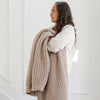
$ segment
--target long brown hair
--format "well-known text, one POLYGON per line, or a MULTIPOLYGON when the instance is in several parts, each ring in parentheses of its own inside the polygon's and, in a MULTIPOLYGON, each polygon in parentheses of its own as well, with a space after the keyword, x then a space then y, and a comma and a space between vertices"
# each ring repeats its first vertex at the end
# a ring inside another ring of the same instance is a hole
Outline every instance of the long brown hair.
POLYGON ((77 37, 75 25, 73 21, 72 13, 70 7, 67 2, 63 1, 57 1, 58 2, 55 2, 56 7, 57 5, 58 17, 56 24, 55 25, 55 26, 52 27, 52 28, 56 33, 56 34, 60 32, 63 27, 64 26, 68 24, 72 25, 74 27, 75 33, 75 42, 74 42, 76 46, 77 44, 77 37))

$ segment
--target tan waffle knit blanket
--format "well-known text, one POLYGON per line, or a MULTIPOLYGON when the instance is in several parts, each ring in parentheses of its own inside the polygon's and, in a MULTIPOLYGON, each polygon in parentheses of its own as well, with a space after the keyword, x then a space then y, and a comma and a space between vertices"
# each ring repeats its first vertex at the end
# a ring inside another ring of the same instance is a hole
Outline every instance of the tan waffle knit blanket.
POLYGON ((66 49, 65 47, 61 50, 56 53, 50 52, 47 49, 47 45, 49 37, 54 36, 55 33, 56 32, 51 29, 43 29, 35 36, 32 47, 29 63, 27 74, 26 81, 26 94, 28 94, 32 96, 37 96, 37 99, 40 100, 68 100, 68 75, 67 71, 66 54, 66 49))

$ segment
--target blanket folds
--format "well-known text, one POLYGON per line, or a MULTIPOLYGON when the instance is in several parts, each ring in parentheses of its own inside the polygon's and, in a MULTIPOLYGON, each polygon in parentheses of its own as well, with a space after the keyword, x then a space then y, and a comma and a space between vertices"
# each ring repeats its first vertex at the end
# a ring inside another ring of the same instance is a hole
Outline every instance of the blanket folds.
POLYGON ((55 31, 54 31, 51 29, 42 29, 35 37, 32 46, 30 58, 29 63, 26 79, 26 94, 28 94, 32 96, 37 96, 38 100, 68 100, 68 75, 67 70, 66 53, 66 49, 65 47, 61 50, 56 53, 50 52, 47 49, 48 40, 50 37, 55 35, 55 31))

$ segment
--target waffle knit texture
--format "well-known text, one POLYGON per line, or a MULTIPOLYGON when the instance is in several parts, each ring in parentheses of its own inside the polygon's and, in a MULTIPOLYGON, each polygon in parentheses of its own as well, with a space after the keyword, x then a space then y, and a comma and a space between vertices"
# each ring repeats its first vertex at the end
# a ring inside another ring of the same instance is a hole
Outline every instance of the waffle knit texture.
POLYGON ((58 53, 49 52, 47 49, 47 45, 49 37, 54 36, 55 33, 56 32, 50 29, 42 29, 35 37, 32 46, 31 53, 30 57, 29 64, 27 72, 26 81, 26 91, 25 89, 26 94, 33 96, 37 96, 37 100, 68 100, 68 78, 66 54, 66 49, 65 47, 57 52, 58 53))

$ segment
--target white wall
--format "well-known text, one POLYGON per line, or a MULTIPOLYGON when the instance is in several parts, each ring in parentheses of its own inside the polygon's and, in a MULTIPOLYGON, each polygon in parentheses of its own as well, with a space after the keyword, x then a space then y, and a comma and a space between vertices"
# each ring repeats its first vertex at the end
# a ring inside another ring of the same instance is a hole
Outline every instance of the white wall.
POLYGON ((91 97, 92 99, 90 100, 100 100, 100 77, 99 79, 100 73, 100 37, 99 39, 100 35, 100 5, 99 7, 100 1, 98 0, 90 0, 89 9, 89 19, 88 17, 89 21, 89 25, 90 41, 90 50, 91 54, 90 59, 91 63, 90 67, 91 65, 91 97))
MULTIPOLYGON (((38 98, 31 96, 25 94, 25 85, 26 73, 28 66, 29 58, 33 39, 37 32, 43 28, 49 27, 53 25, 51 22, 50 14, 51 8, 56 0, 48 0, 50 1, 45 0, 41 1, 39 0, 35 1, 31 0, 0 0, 0 31, 0 100, 35 100, 38 98)), ((77 62, 73 62, 71 72, 69 78, 69 100, 98 100, 100 99, 99 92, 100 88, 99 71, 100 70, 99 63, 100 48, 99 43, 100 30, 99 29, 100 23, 99 19, 100 15, 99 10, 100 9, 99 5, 100 1, 98 0, 70 0, 66 0, 69 4, 71 8, 78 35, 79 35, 79 44, 78 55, 78 60, 77 62)))

